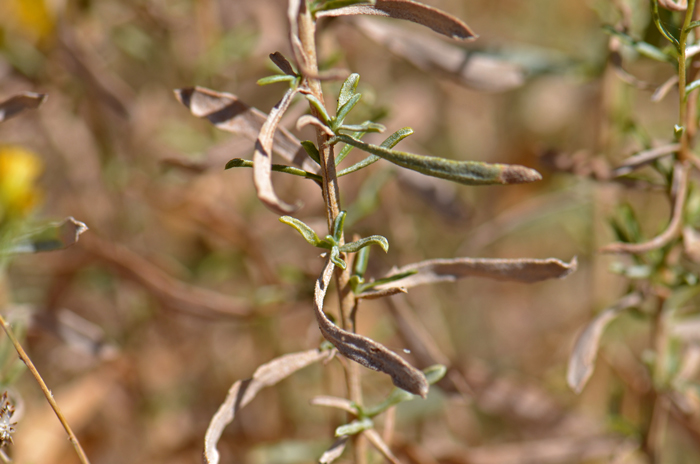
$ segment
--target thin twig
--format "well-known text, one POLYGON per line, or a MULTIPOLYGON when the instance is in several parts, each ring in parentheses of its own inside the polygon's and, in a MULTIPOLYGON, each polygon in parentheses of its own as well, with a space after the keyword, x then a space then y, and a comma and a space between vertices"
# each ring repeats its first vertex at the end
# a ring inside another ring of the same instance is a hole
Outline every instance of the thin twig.
POLYGON ((71 442, 82 464, 89 464, 89 461, 77 438, 67 422, 54 398, 52 393, 35 367, 33 363, 22 347, 6 320, 0 314, 0 323, 14 346, 20 358, 27 366, 39 385, 46 398, 62 425, 68 435, 71 442))
POLYGON ((669 243, 679 233, 682 220, 684 206, 687 193, 689 170, 689 162, 677 162, 674 168, 674 177, 672 190, 676 191, 671 220, 666 230, 654 238, 646 242, 640 243, 628 243, 616 242, 603 247, 600 251, 604 253, 645 253, 662 247, 669 243))

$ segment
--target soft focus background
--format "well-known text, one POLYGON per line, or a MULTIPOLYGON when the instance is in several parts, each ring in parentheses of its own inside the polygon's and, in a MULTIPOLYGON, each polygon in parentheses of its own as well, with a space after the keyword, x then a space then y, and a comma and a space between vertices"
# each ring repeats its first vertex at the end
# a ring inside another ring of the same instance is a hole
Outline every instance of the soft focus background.
MULTIPOLYGON (((0 101, 22 90, 49 94, 44 106, 0 124, 0 146, 26 149, 42 162, 38 201, 30 220, 36 223, 72 216, 90 226, 78 244, 65 251, 16 257, 8 270, 9 318, 27 333, 26 348, 66 413, 93 463, 200 463, 205 428, 233 381, 249 377, 257 366, 284 353, 312 348, 321 342, 311 307, 312 285, 322 266, 318 254, 256 199, 250 170, 223 170, 229 158, 252 156, 252 143, 196 118, 173 97, 173 89, 197 85, 233 93, 266 113, 282 95, 285 85, 258 87, 254 81, 274 72, 267 55, 277 50, 289 57, 285 2, 273 0, 1 0, 0 5, 0 101)), ((607 221, 621 199, 646 207, 641 219, 653 235, 669 214, 663 195, 624 192, 619 185, 593 180, 594 173, 640 149, 621 135, 633 120, 653 137, 670 137, 677 109, 673 97, 658 103, 619 80, 607 65, 608 39, 600 25, 618 20, 611 1, 440 0, 429 3, 462 18, 481 37, 469 45, 469 63, 483 65, 469 82, 426 71, 369 37, 358 25, 341 19, 323 21, 318 40, 323 64, 360 72, 363 100, 357 114, 382 114, 389 133, 408 125, 416 131, 400 148, 450 158, 524 164, 538 169, 545 179, 532 185, 476 188, 417 179, 381 162, 341 181, 343 207, 350 211, 346 232, 386 235, 392 247, 387 255, 373 251, 369 274, 378 277, 392 267, 425 259, 457 256, 579 259, 579 270, 564 280, 527 285, 472 279, 416 289, 390 307, 380 299, 362 305, 358 330, 400 352, 408 343, 400 336, 395 313, 413 314, 465 381, 461 391, 436 388, 427 401, 400 405, 393 444, 399 456, 412 463, 529 463, 608 462, 629 450, 624 437, 638 438, 631 424, 643 423, 647 380, 637 361, 649 338, 645 324, 625 315, 605 335, 596 374, 578 397, 565 386, 566 361, 576 335, 596 312, 624 293, 625 281, 607 270, 616 258, 597 255, 596 250, 613 239, 607 221)), ((344 371, 335 363, 311 367, 259 395, 225 432, 221 444, 222 462, 269 463, 313 462, 330 444, 345 415, 307 404, 317 394, 345 395, 344 371)), ((36 384, 26 372, 19 377, 14 352, 5 344, 0 352, 5 382, 21 403, 15 443, 8 451, 20 463, 63 463, 78 461, 36 384)), ((326 222, 319 190, 311 181, 275 174, 274 183, 283 199, 306 204, 297 216, 321 232, 326 222)), ((697 444, 685 431, 671 423, 668 435, 671 462, 697 462, 697 444)), ((364 382, 367 400, 380 399, 392 388, 385 376, 365 371, 364 382)), ((653 64, 638 62, 627 70, 659 84, 671 75, 653 64)), ((632 0, 633 17, 646 29, 649 5, 632 0)), ((307 107, 300 100, 283 121, 290 128, 307 107)), ((429 30, 392 21, 391 25, 439 41, 429 30)), ((340 83, 328 82, 326 97, 332 103, 340 83)))

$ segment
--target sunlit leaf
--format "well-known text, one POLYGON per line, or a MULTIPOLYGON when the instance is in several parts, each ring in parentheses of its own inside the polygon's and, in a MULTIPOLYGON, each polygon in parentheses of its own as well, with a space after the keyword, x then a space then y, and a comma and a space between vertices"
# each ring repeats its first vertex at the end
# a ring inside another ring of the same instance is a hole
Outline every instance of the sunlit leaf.
POLYGON ((31 233, 15 241, 8 251, 10 253, 34 253, 64 249, 74 244, 78 241, 81 234, 89 229, 84 223, 77 221, 72 217, 68 217, 63 222, 51 224, 46 227, 31 233))

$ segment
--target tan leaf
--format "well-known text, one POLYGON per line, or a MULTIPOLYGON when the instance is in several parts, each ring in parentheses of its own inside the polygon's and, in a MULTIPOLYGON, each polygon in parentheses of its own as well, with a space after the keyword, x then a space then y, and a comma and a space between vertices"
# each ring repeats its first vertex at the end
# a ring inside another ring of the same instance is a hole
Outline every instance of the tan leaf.
POLYGON ((272 386, 301 369, 309 365, 327 358, 332 355, 332 351, 309 350, 301 352, 284 355, 258 367, 251 379, 235 382, 229 390, 225 400, 212 418, 205 434, 205 440, 204 459, 209 464, 219 464, 219 453, 216 447, 223 431, 226 426, 233 421, 236 413, 243 407, 251 402, 262 388, 272 386))
POLYGON ((319 464, 329 464, 341 456, 349 439, 349 436, 345 435, 338 438, 331 446, 328 450, 323 453, 319 460, 319 464))
POLYGON ((371 18, 356 18, 353 22, 362 32, 372 40, 386 47, 393 53, 407 60, 423 71, 433 73, 456 81, 465 87, 494 92, 504 91, 522 86, 525 82, 526 73, 520 65, 478 52, 470 51, 427 34, 421 34, 414 31, 409 31, 397 25, 371 18))
POLYGON ((318 12, 316 17, 333 17, 353 15, 364 15, 383 16, 410 21, 427 27, 436 32, 455 39, 473 40, 478 37, 467 25, 457 18, 440 10, 409 0, 377 0, 375 5, 354 5, 346 7, 318 12))
POLYGON ((395 456, 389 447, 384 441, 380 435, 373 429, 368 429, 363 432, 363 434, 382 455, 392 464, 402 464, 400 460, 395 456))
POLYGON ((481 277, 499 280, 531 283, 549 279, 565 277, 576 270, 578 261, 574 257, 569 264, 555 258, 543 259, 501 259, 479 258, 454 258, 429 260, 411 264, 393 270, 385 277, 412 271, 417 271, 417 273, 396 281, 376 286, 377 289, 386 289, 394 287, 410 288, 420 285, 441 282, 451 282, 463 277, 481 277))
POLYGON ((598 352, 600 340, 603 333, 608 324, 618 316, 623 310, 640 304, 642 300, 641 296, 637 293, 631 293, 622 298, 614 305, 604 310, 593 319, 578 337, 568 363, 567 380, 568 384, 576 393, 580 393, 591 376, 595 367, 595 359, 598 352))
POLYGON ((321 333, 330 342, 346 357, 368 368, 389 374, 395 386, 425 398, 429 389, 429 385, 423 373, 409 364, 405 360, 382 345, 366 337, 340 329, 329 320, 323 311, 324 298, 334 270, 334 264, 328 259, 321 275, 316 282, 314 296, 314 308, 321 333))
POLYGON ((37 109, 46 99, 48 95, 32 92, 22 92, 22 93, 15 95, 0 103, 0 122, 5 121, 28 109, 37 109))
MULTIPOLYGON (((191 111, 194 116, 201 118, 206 118, 219 129, 237 134, 253 141, 257 140, 260 131, 267 118, 266 114, 242 102, 234 94, 217 92, 201 87, 175 89, 176 98, 191 111)), ((320 168, 308 156, 297 138, 284 128, 279 128, 274 135, 274 143, 272 149, 275 154, 307 171, 317 173, 320 168)))
POLYGON ((301 205, 290 205, 282 201, 276 194, 272 185, 271 177, 272 169, 272 150, 275 132, 281 118, 289 107, 293 98, 296 94, 298 90, 290 88, 279 102, 273 107, 261 129, 255 144, 255 151, 253 156, 254 170, 254 182, 258 197, 262 202, 272 210, 283 215, 291 213, 297 210, 301 205))
POLYGON ((353 404, 353 402, 347 399, 343 398, 328 396, 316 396, 310 400, 310 405, 329 407, 343 410, 350 413, 354 415, 358 415, 358 410, 353 404))

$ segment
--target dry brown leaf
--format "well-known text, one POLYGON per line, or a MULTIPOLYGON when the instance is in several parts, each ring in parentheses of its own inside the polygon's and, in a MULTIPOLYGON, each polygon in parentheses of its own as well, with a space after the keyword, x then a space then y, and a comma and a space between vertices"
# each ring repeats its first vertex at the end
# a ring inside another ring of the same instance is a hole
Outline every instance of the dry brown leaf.
POLYGON ((349 436, 345 435, 338 438, 331 446, 328 450, 323 453, 319 460, 319 464, 329 464, 341 456, 349 439, 349 436))
POLYGON ((485 91, 499 92, 522 86, 525 81, 525 72, 522 67, 514 63, 476 52, 470 51, 456 45, 445 42, 429 35, 406 30, 398 26, 371 18, 356 18, 353 22, 364 34, 374 41, 385 46, 393 53, 407 60, 423 71, 430 72, 452 79, 467 87, 485 91))
POLYGON ((457 18, 440 10, 409 0, 377 0, 374 5, 354 5, 341 8, 318 12, 315 17, 330 17, 362 15, 383 16, 410 21, 427 27, 438 33, 454 39, 473 40, 478 37, 467 25, 457 18))
POLYGON ((608 324, 618 316, 623 310, 640 304, 642 300, 641 295, 637 293, 631 293, 622 298, 614 305, 604 310, 593 319, 578 337, 568 363, 567 378, 568 385, 577 393, 580 393, 593 373, 595 366, 595 359, 598 352, 600 340, 604 331, 608 324))
POLYGON ((369 299, 377 299, 382 298, 388 296, 392 296, 401 293, 407 293, 406 288, 402 287, 392 287, 381 290, 364 292, 360 294, 356 295, 356 298, 369 299))
POLYGON ((22 93, 15 95, 0 103, 0 123, 13 117, 26 110, 38 108, 46 99, 48 95, 32 92, 22 92, 22 93))
MULTIPOLYGON (((252 141, 257 140, 260 131, 267 118, 266 114, 241 102, 234 94, 217 92, 201 87, 175 89, 176 98, 191 111, 194 116, 201 118, 206 118, 219 129, 241 135, 252 141)), ((310 172, 317 173, 320 168, 308 156, 297 138, 284 128, 279 128, 274 136, 273 152, 289 162, 310 172)))
POLYGON ((309 350, 301 352, 284 355, 258 367, 250 379, 235 382, 229 390, 226 398, 212 418, 205 434, 205 440, 204 457, 207 464, 219 464, 219 453, 216 447, 225 427, 232 422, 238 410, 250 403, 262 388, 272 386, 294 373, 311 364, 329 358, 334 351, 309 350))
POLYGON ((549 279, 565 277, 576 270, 578 261, 574 257, 569 264, 555 258, 543 259, 501 259, 479 258, 454 258, 429 260, 411 264, 393 270, 385 277, 412 271, 417 271, 417 273, 393 282, 376 286, 377 290, 398 287, 410 288, 420 285, 441 282, 451 282, 463 277, 484 277, 498 280, 531 283, 549 279))
POLYGON ((291 205, 284 202, 277 196, 272 185, 271 175, 272 171, 272 150, 274 139, 274 135, 280 120, 289 107, 293 98, 297 92, 297 88, 290 88, 286 92, 282 99, 273 107, 261 129, 255 143, 255 151, 253 156, 254 170, 254 183, 258 197, 266 206, 277 213, 284 215, 292 213, 300 208, 302 204, 291 205))
POLYGON ((389 374, 395 386, 425 398, 429 389, 429 385, 423 373, 409 364, 405 360, 382 345, 366 337, 340 329, 329 320, 323 311, 324 298, 334 270, 334 265, 328 258, 323 271, 316 282, 314 294, 314 308, 321 333, 330 342, 346 357, 368 368, 389 374))

